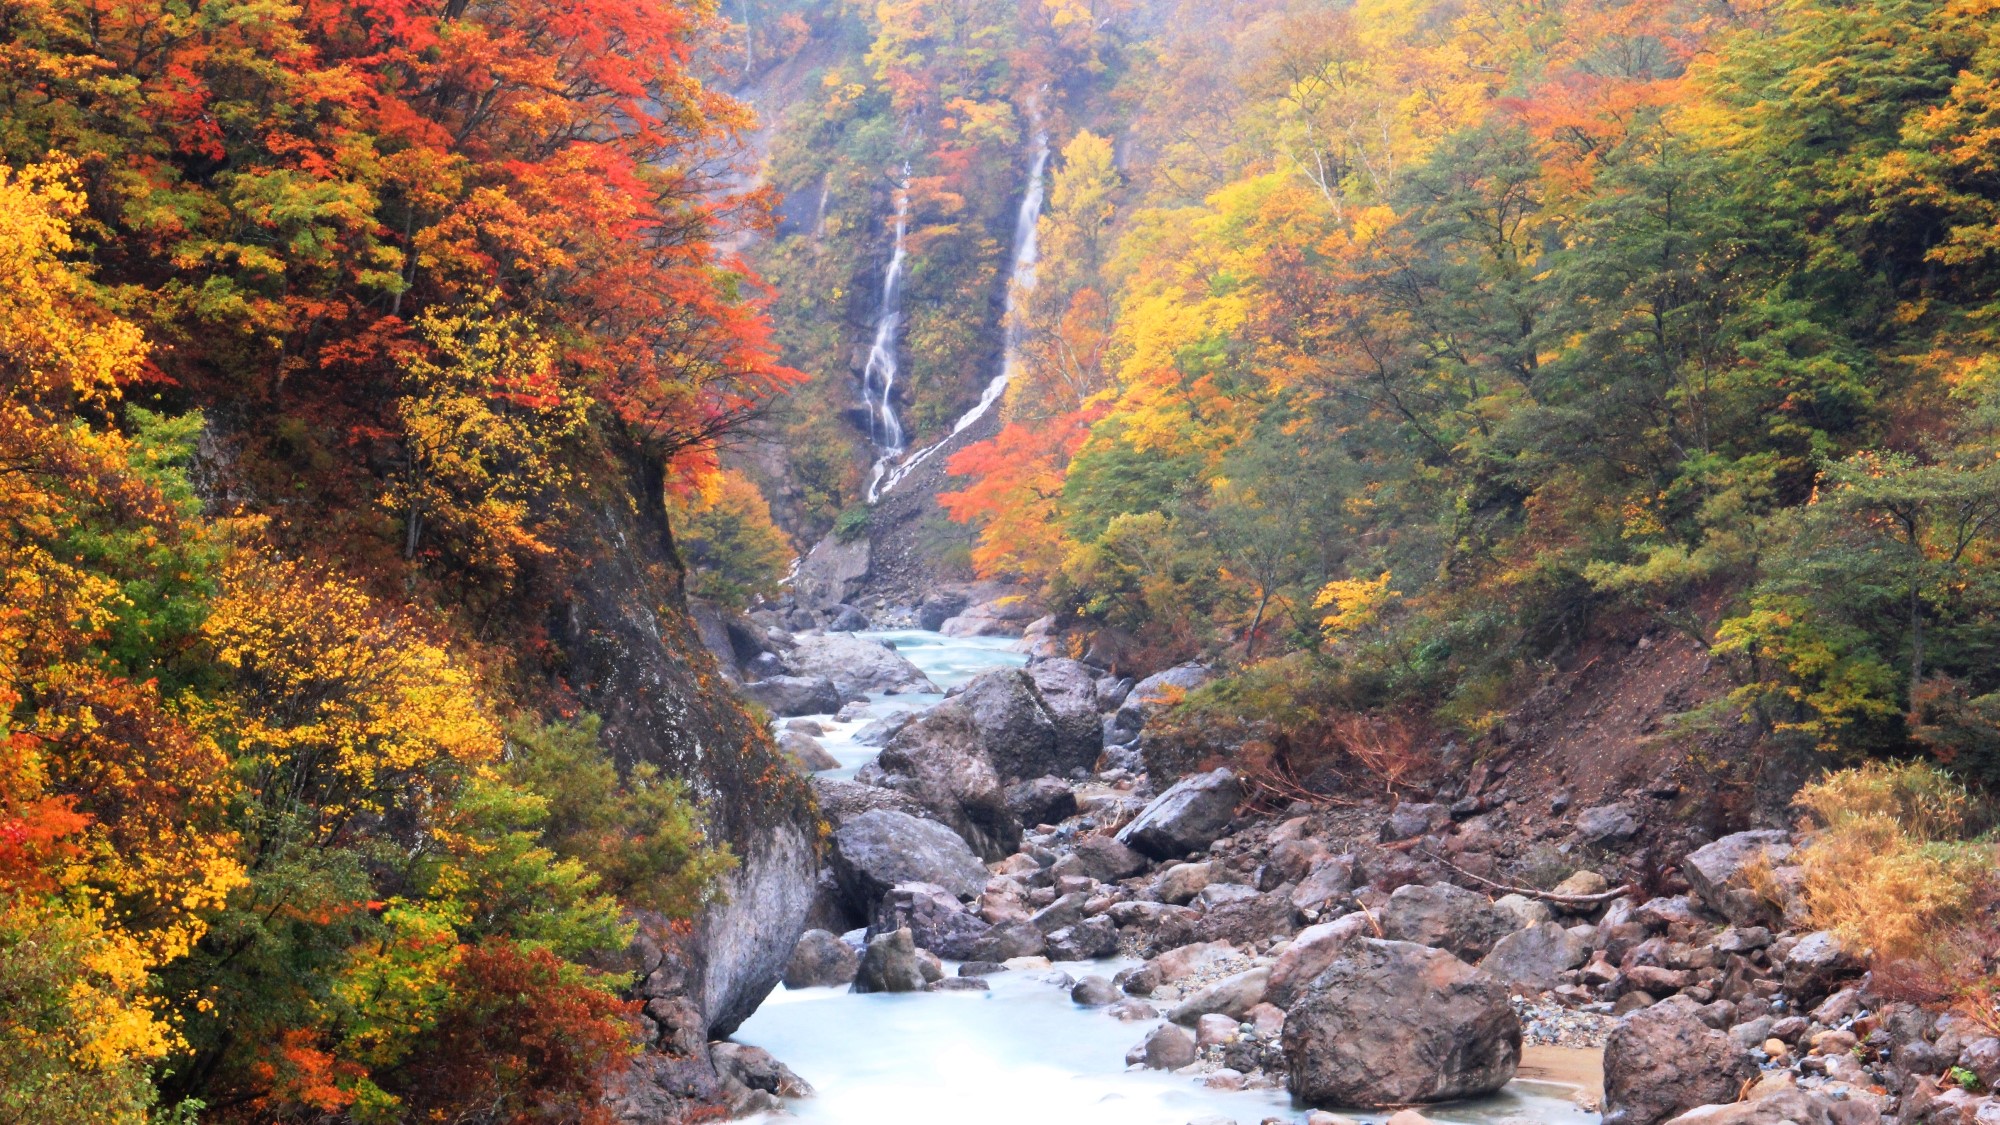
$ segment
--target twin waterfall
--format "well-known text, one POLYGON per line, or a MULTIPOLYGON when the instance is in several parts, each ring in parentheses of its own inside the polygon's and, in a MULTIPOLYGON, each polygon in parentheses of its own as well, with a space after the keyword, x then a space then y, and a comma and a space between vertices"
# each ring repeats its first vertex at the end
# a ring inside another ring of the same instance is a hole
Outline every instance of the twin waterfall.
POLYGON ((1010 278, 1004 305, 1003 328, 1003 358, 999 372, 985 387, 977 404, 956 421, 950 434, 933 444, 906 457, 906 437, 890 397, 898 370, 897 339, 901 318, 898 289, 904 264, 908 203, 907 186, 897 197, 894 251, 886 278, 874 341, 863 376, 863 388, 869 412, 871 437, 878 453, 866 497, 872 504, 937 451, 988 413, 1001 398, 1019 363, 1018 350, 1026 329, 1024 311, 1018 307, 1023 294, 1034 287, 1039 256, 1038 223, 1045 197, 1045 174, 1050 155, 1049 136, 1038 130, 1028 179, 1016 217, 1010 278))

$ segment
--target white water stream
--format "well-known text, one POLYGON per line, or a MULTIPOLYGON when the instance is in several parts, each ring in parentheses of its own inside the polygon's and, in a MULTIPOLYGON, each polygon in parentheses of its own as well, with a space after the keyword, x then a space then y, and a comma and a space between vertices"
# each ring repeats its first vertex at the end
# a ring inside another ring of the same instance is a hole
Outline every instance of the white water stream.
POLYGON ((890 464, 906 450, 906 436, 892 400, 899 371, 899 336, 902 318, 901 285, 907 257, 906 248, 909 209, 908 164, 904 164, 904 182, 896 194, 892 256, 885 274, 875 333, 863 372, 863 394, 869 417, 870 437, 878 452, 869 489, 869 500, 875 499, 875 482, 880 480, 890 464))
MULTIPOLYGON (((1162 1021, 1124 1022, 1074 1004, 1048 971, 995 973, 988 993, 852 994, 845 986, 776 991, 732 1038, 766 1049, 817 1088, 814 1096, 787 1102, 788 1115, 753 1118, 755 1122, 851 1125, 1182 1125, 1207 1120, 1253 1125, 1270 1118, 1297 1122, 1306 1111, 1281 1090, 1217 1091, 1184 1074, 1126 1069, 1123 1055, 1162 1021)), ((1518 1081, 1493 1098, 1425 1109, 1426 1116, 1453 1125, 1594 1125, 1598 1117, 1579 1106, 1567 1087, 1518 1081)), ((888 640, 944 690, 991 668, 1025 663, 1011 639, 957 638, 911 630, 862 635, 888 640)), ((868 720, 936 704, 939 695, 871 696, 871 714, 861 722, 827 725, 825 743, 844 767, 828 776, 849 776, 877 751, 851 741, 868 720)), ((1070 976, 1111 975, 1128 962, 1058 964, 1070 976)), ((1352 1116, 1373 1124, 1387 1115, 1361 1112, 1352 1116)))
POLYGON ((1051 151, 1049 136, 1040 130, 1038 121, 1029 175, 1017 214, 1013 240, 1012 263, 1003 314, 1003 356, 1000 370, 984 389, 977 404, 958 419, 947 437, 901 460, 884 477, 880 461, 867 496, 871 504, 949 442, 987 414, 1001 398, 1019 366, 1019 348, 1026 330, 1024 313, 1019 307, 1020 297, 1035 287, 1039 260, 1038 224, 1045 198, 1045 175, 1051 151))

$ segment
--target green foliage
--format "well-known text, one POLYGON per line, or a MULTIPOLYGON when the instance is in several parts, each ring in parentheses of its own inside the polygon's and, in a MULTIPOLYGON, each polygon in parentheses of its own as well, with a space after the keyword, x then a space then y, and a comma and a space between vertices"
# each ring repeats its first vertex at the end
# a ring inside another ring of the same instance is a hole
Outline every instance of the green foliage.
POLYGON ((856 506, 844 509, 834 521, 832 531, 836 539, 842 543, 851 543, 867 536, 869 532, 871 519, 871 509, 865 506, 856 506))

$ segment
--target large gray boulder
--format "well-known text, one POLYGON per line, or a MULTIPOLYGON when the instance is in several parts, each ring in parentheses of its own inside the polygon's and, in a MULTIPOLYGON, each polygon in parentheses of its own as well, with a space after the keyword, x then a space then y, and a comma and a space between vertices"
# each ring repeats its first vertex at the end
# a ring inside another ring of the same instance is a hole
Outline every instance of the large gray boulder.
POLYGON ((1244 793, 1240 784, 1228 769, 1223 768, 1181 779, 1151 803, 1118 834, 1117 840, 1155 859, 1178 858, 1205 847, 1224 834, 1244 793))
POLYGON ((981 857, 992 862, 1013 853, 1020 844, 1022 825, 1008 804, 1006 784, 980 746, 968 716, 948 703, 903 727, 873 760, 856 773, 859 782, 902 793, 916 801, 929 815, 950 826, 981 857))
POLYGON ((1501 938, 1520 928, 1519 919, 1511 912, 1492 903, 1484 896, 1447 883, 1428 885, 1407 885, 1397 889, 1378 913, 1384 937, 1443 949, 1471 963, 1485 956, 1501 938))
POLYGON ((1726 1032, 1707 1027, 1693 1014, 1690 1004, 1666 1001, 1625 1016, 1607 1038, 1604 1053, 1604 1125, 1655 1125, 1701 1105, 1733 1102, 1759 1069, 1745 1047, 1734 1042, 1726 1032))
POLYGON ((1760 925, 1774 920, 1770 905, 1751 888, 1750 873, 1787 863, 1793 852, 1789 834, 1781 830, 1755 830, 1728 835, 1687 854, 1682 863, 1682 872, 1701 901, 1718 914, 1739 926, 1760 925))
POLYGON ((991 928, 989 924, 969 912, 951 892, 939 885, 927 883, 904 883, 891 888, 877 906, 868 933, 872 936, 907 928, 917 946, 949 959, 961 961, 970 959, 977 944, 991 928))
POLYGON ((1498 1090, 1514 1077, 1521 1053, 1521 1029, 1504 984, 1443 951, 1409 943, 1363 938, 1346 945, 1286 1013, 1282 1040, 1293 1095, 1319 1107, 1358 1107, 1426 1103, 1478 1096, 1498 1090))
POLYGON ((1502 936, 1479 963, 1480 967, 1502 981, 1532 991, 1542 991, 1555 988, 1562 972, 1581 966, 1589 956, 1588 943, 1553 921, 1544 921, 1502 936))
POLYGON ((850 818, 833 833, 829 862, 846 897, 861 916, 871 915, 875 903, 900 883, 932 883, 961 898, 969 899, 982 892, 989 873, 958 835, 944 825, 888 809, 875 809, 850 818))
MULTIPOLYGON (((1079 737, 1066 711, 1061 713, 1045 699, 1033 676, 1021 669, 1002 669, 985 673, 968 682, 961 693, 939 708, 954 706, 964 710, 979 738, 979 743, 998 772, 1009 779, 1027 779, 1046 775, 1067 776, 1078 770, 1088 770, 1094 763, 1102 744, 1094 740, 1096 720, 1092 717, 1092 730, 1079 737)), ((1075 701, 1064 699, 1066 708, 1075 701)))
POLYGON ((782 717, 834 713, 842 704, 842 695, 832 680, 823 677, 775 676, 765 679, 740 685, 739 689, 746 698, 763 706, 773 714, 782 717))
POLYGON ((801 936, 785 969, 783 982, 788 989, 848 984, 854 980, 859 964, 859 954, 837 936, 826 930, 812 928, 801 936))
POLYGON ((1100 714, 1095 672, 1073 659, 1060 658, 1038 661, 1026 670, 1055 726, 1058 744, 1055 752, 1058 758, 1075 769, 1087 769, 1094 764, 1103 747, 1103 726, 1100 714))
POLYGON ((912 683, 927 691, 938 690, 918 668, 892 649, 877 641, 844 633, 823 634, 802 634, 794 637, 795 646, 782 657, 787 672, 793 676, 829 679, 844 696, 870 692, 885 692, 912 683))
POLYGON ((912 935, 906 928, 875 936, 868 943, 852 986, 853 992, 860 993, 922 991, 928 982, 923 974, 912 935))
POLYGON ((750 1016, 779 983, 799 934, 803 933, 815 891, 819 864, 810 841, 798 826, 783 822, 769 827, 761 838, 739 847, 737 866, 721 880, 722 901, 704 912, 697 928, 697 948, 704 1009, 712 1035, 728 1035, 750 1016))
POLYGON ((1266 1001, 1285 1009, 1295 1003, 1312 982, 1336 960, 1350 943, 1370 935, 1372 929, 1365 914, 1357 912, 1332 921, 1316 924, 1299 932, 1271 966, 1266 1001))

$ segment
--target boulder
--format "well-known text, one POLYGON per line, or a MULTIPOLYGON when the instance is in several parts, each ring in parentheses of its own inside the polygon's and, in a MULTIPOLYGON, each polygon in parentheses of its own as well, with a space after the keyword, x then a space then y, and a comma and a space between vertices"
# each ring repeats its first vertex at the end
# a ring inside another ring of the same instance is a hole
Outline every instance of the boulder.
POLYGON ((787 672, 792 676, 829 679, 844 698, 871 692, 887 692, 907 684, 916 684, 928 691, 938 690, 917 667, 881 642, 844 633, 801 634, 795 638, 795 647, 783 655, 787 672))
POLYGON ((1044 698, 1033 676, 1020 669, 1001 669, 982 674, 967 683, 963 691, 938 709, 954 706, 964 710, 980 744, 997 772, 1007 779, 1023 779, 1049 775, 1066 777, 1092 766, 1102 745, 1096 741, 1094 707, 1089 738, 1078 739, 1064 724, 1064 716, 1044 698))
POLYGON ((1159 796, 1117 834, 1119 841, 1154 859, 1176 858, 1205 847, 1224 834, 1242 797, 1242 786, 1227 768, 1221 768, 1181 779, 1159 796))
POLYGON ((1208 667, 1197 662, 1189 662, 1165 670, 1142 679, 1131 688, 1112 721, 1111 727, 1122 743, 1134 739, 1149 720, 1212 678, 1213 674, 1208 667))
POLYGON ((969 912, 951 892, 936 884, 914 882, 899 884, 889 889, 877 905, 869 930, 871 936, 907 927, 918 947, 953 960, 968 960, 977 943, 991 929, 990 925, 969 912))
POLYGON ((995 923, 973 947, 971 960, 1003 963, 1018 957, 1040 956, 1046 948, 1046 939, 1042 931, 1026 918, 995 923))
POLYGON ((842 704, 841 692, 831 680, 824 677, 776 676, 740 685, 739 689, 746 698, 761 705, 773 714, 782 717, 834 713, 842 704))
POLYGON ((909 929, 902 929, 871 938, 862 957, 852 990, 858 993, 921 991, 928 982, 918 959, 918 952, 909 929))
POLYGON ((1197 1056, 1197 1046, 1191 1034, 1168 1022, 1147 1036, 1140 1053, 1144 1065, 1151 1069, 1175 1070, 1193 1063, 1197 1056))
POLYGON ((1057 824, 1075 815, 1078 810, 1074 792, 1069 783, 1052 775, 1016 783, 1006 788, 1003 799, 1009 811, 1021 825, 1057 824))
POLYGON ((1041 614, 1025 599, 1017 595, 1006 595, 968 605, 957 614, 941 622, 937 631, 951 637, 1000 636, 1022 636, 1028 623, 1041 614))
POLYGON ((837 537, 829 536, 813 547, 801 563, 791 585, 802 603, 810 605, 832 605, 846 602, 860 591, 870 572, 871 555, 869 538, 863 535, 850 542, 841 542, 837 537))
MULTIPOLYGON (((1207 909, 1195 929, 1198 940, 1225 941, 1245 945, 1271 938, 1289 936, 1297 930, 1295 911, 1290 899, 1292 887, 1285 885, 1267 894, 1257 894, 1251 887, 1248 895, 1207 909)), ((1212 885, 1208 890, 1215 890, 1220 885, 1212 885)))
POLYGON ((1073 986, 1070 994, 1073 1002, 1083 1007, 1105 1007, 1118 1002, 1123 998, 1120 990, 1104 977, 1093 975, 1084 977, 1073 986))
POLYGON ((1498 1090, 1514 1077, 1521 1053, 1521 1029, 1504 984, 1443 951, 1406 942, 1361 938, 1347 945, 1310 984, 1287 1012, 1282 1039, 1293 1095, 1315 1106, 1373 1106, 1424 1103, 1478 1096, 1498 1090))
POLYGON ((1197 863, 1177 863, 1161 871, 1153 880, 1147 892, 1158 901, 1175 905, 1184 905, 1192 901, 1208 887, 1211 877, 1211 865, 1205 862, 1197 863))
POLYGON ((1254 1007, 1265 1000, 1272 969, 1260 967, 1229 976, 1197 990, 1170 1011, 1168 1017, 1171 1022, 1190 1026, 1203 1016, 1219 1013, 1241 1020, 1254 1007))
POLYGON ((1584 809, 1577 817, 1576 836, 1582 843, 1594 845, 1610 845, 1628 841, 1638 834, 1641 824, 1633 808, 1622 802, 1584 809))
POLYGON ((1693 1013, 1688 1003, 1660 1003, 1626 1015, 1612 1030, 1604 1047, 1604 1125, 1654 1125, 1699 1106, 1734 1101, 1745 1084, 1759 1073, 1748 1051, 1723 1032, 1706 1026, 1693 1013))
POLYGON ((1501 937, 1479 963, 1479 967, 1506 983, 1537 992, 1554 988, 1559 982, 1560 974, 1583 964, 1590 952, 1588 943, 1552 921, 1544 921, 1501 937))
POLYGON ((1784 981, 1787 992, 1801 999, 1816 999, 1827 994, 1841 978, 1858 973, 1865 965, 1837 935, 1829 931, 1817 931, 1799 938, 1785 958, 1784 981))
POLYGON ((1266 1000, 1280 1008, 1288 1008, 1308 984, 1329 966, 1349 943, 1373 933, 1366 916, 1357 912, 1335 920, 1310 926, 1299 932, 1272 965, 1266 1000))
POLYGON ((795 731, 786 731, 777 736, 778 749, 789 756, 809 773, 840 768, 840 763, 813 736, 795 731))
POLYGON ((957 593, 935 593, 925 598, 918 608, 916 616, 920 629, 937 632, 945 622, 960 613, 967 605, 967 596, 957 593))
POLYGON ((1766 870, 1790 860, 1793 851, 1789 834, 1781 830, 1757 830, 1728 835, 1689 853, 1683 860, 1682 871, 1691 887, 1707 907, 1738 926, 1762 925, 1774 920, 1770 905, 1750 887, 1749 873, 1760 868, 1766 870))
POLYGON ((1449 823, 1449 809, 1439 804, 1404 801, 1395 808, 1382 826, 1380 837, 1384 843, 1398 842, 1423 836, 1449 823))
POLYGON ((1080 662, 1065 657, 1038 661, 1027 669, 1027 673, 1055 725, 1058 739, 1056 754, 1064 762, 1081 762, 1080 768, 1089 769, 1103 748, 1103 727, 1099 712, 1095 674, 1080 662))
POLYGON ((800 938, 784 971, 783 982, 787 989, 847 984, 853 982, 858 969, 860 958, 856 951, 837 936, 826 930, 807 930, 800 938))
POLYGON ((1065 961, 1092 960, 1110 956, 1117 951, 1118 938, 1116 925, 1107 917, 1100 915, 1051 932, 1047 934, 1045 954, 1052 960, 1065 961))
POLYGON ((978 745, 977 734, 966 717, 949 701, 898 730, 876 759, 858 771, 856 780, 906 794, 929 814, 950 827, 986 861, 996 861, 1015 852, 1021 839, 1021 823, 1007 806, 1005 783, 978 745))
POLYGON ((1821 1098, 1792 1087, 1767 1096, 1739 1102, 1695 1107, 1671 1119, 1671 1125, 1837 1125, 1837 1120, 1829 1113, 1829 1104, 1821 1098))
POLYGON ((828 622, 826 627, 827 633, 852 633, 867 630, 870 626, 867 616, 854 606, 843 604, 828 606, 828 622))
POLYGON ((905 794, 856 781, 815 776, 810 781, 820 813, 834 829, 865 812, 877 809, 888 809, 922 819, 932 819, 922 805, 905 794))
POLYGON ((1519 928, 1517 916, 1491 902, 1484 896, 1447 883, 1427 885, 1408 885, 1398 888, 1378 913, 1384 937, 1443 949, 1472 963, 1484 957, 1499 939, 1519 928))
POLYGON ((1111 883, 1139 874, 1150 865, 1145 857, 1116 839, 1106 836, 1087 836, 1077 842, 1072 853, 1079 861, 1084 873, 1100 882, 1111 883))
POLYGON ((710 1060, 722 1085, 722 1100, 739 1114, 780 1111, 782 1107, 781 1098, 799 1098, 811 1096, 814 1088, 762 1048, 725 1041, 709 1044, 710 1060))
POLYGON ((862 916, 872 914, 874 904, 892 888, 901 883, 934 883, 959 898, 969 899, 982 892, 989 873, 958 835, 942 824, 888 809, 874 809, 848 819, 833 834, 829 862, 847 899, 862 916))

